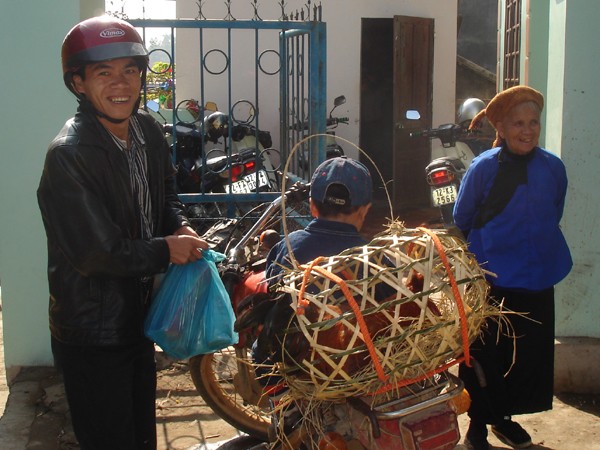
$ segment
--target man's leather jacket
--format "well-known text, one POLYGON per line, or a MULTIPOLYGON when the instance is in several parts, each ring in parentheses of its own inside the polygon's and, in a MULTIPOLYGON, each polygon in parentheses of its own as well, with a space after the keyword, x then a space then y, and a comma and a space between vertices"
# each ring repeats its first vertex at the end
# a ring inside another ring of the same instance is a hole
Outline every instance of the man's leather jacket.
POLYGON ((168 245, 163 237, 188 224, 175 190, 174 178, 175 170, 171 162, 169 149, 158 124, 147 113, 138 113, 146 144, 148 184, 151 196, 155 238, 141 239, 137 197, 132 192, 127 158, 95 116, 79 110, 75 117, 68 121, 49 147, 37 195, 47 236, 50 303, 49 308, 50 330, 54 338, 64 343, 79 345, 113 345, 135 343, 143 338, 143 322, 148 306, 151 282, 141 280, 167 269, 169 262, 168 245))

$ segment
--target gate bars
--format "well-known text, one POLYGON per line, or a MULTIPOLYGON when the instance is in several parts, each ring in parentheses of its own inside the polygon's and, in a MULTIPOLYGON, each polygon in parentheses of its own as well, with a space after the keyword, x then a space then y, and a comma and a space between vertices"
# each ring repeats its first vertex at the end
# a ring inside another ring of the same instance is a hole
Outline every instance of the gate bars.
MULTIPOLYGON (((194 124, 202 131, 202 120, 209 112, 202 107, 208 102, 214 102, 230 117, 229 136, 223 140, 223 151, 230 157, 233 146, 231 126, 245 121, 235 119, 235 107, 241 103, 248 104, 254 116, 251 121, 256 130, 264 129, 271 132, 274 142, 279 142, 279 148, 272 149, 275 155, 279 154, 278 170, 282 170, 293 146, 307 135, 326 133, 326 24, 320 20, 304 21, 304 11, 296 14, 296 20, 286 18, 281 1, 282 17, 289 19, 273 21, 260 19, 254 0, 254 20, 236 20, 228 9, 228 20, 209 20, 204 18, 199 2, 199 16, 195 19, 125 19, 140 30, 146 44, 150 30, 160 28, 170 30, 171 49, 151 50, 165 52, 172 80, 168 87, 172 100, 172 110, 160 110, 165 119, 169 116, 173 124, 183 120, 182 108, 192 99, 198 99, 199 117, 194 124), (224 60, 223 66, 215 67, 215 60, 224 60), (187 100, 178 100, 178 91, 187 94, 179 96, 187 100), (269 60, 275 60, 274 67, 269 66, 269 60), (274 48, 269 47, 269 37, 274 48)), ((292 156, 288 176, 291 180, 300 179, 308 180, 314 169, 325 157, 325 138, 319 137, 310 140, 292 156)), ((216 202, 270 202, 278 193, 256 192, 247 194, 219 193, 202 192, 200 185, 197 192, 179 194, 183 203, 216 202)), ((208 149, 203 143, 201 157, 205 166, 208 149)), ((321 6, 314 7, 314 15, 320 18, 321 6)), ((174 126, 173 141, 177 140, 177 132, 174 126)))

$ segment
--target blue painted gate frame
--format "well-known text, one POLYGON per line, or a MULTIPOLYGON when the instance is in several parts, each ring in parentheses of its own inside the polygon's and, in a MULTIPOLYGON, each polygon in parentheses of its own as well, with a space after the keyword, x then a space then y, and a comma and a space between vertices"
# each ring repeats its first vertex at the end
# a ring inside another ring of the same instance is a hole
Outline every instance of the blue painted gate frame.
MULTIPOLYGON (((260 57, 258 49, 258 37, 261 33, 272 30, 279 31, 279 137, 279 149, 282 170, 292 148, 307 135, 324 134, 326 129, 326 23, 319 21, 307 21, 285 20, 277 21, 255 20, 208 20, 186 19, 162 20, 137 19, 128 21, 136 27, 141 28, 144 39, 149 28, 167 28, 171 30, 171 44, 170 55, 171 63, 176 62, 176 29, 198 29, 201 52, 198 63, 200 73, 199 104, 205 105, 204 79, 205 59, 210 50, 204 51, 202 44, 204 30, 218 29, 227 30, 228 39, 226 54, 228 62, 237 56, 232 52, 231 37, 237 30, 253 30, 256 35, 254 53, 256 57, 254 69, 257 75, 260 68, 260 57), (303 129, 308 122, 308 130, 303 129)), ((288 176, 291 180, 298 179, 307 180, 318 164, 325 159, 325 138, 318 137, 307 141, 303 148, 305 155, 309 155, 308 164, 299 164, 298 160, 303 150, 297 150, 290 160, 288 176)), ((258 192, 247 194, 199 192, 180 194, 183 203, 224 202, 261 202, 270 201, 279 195, 278 193, 258 192)), ((228 112, 231 117, 232 110, 231 88, 233 80, 231 70, 226 68, 222 82, 227 83, 229 94, 228 112)), ((171 91, 173 105, 177 105, 176 85, 172 82, 171 91)), ((175 63, 172 67, 172 77, 176 80, 175 63)), ((177 119, 174 108, 172 123, 176 123, 177 119)), ((271 91, 264 94, 272 96, 275 92, 271 91)), ((177 140, 177 135, 174 131, 172 139, 177 140)), ((257 105, 260 101, 257 95, 257 105)))

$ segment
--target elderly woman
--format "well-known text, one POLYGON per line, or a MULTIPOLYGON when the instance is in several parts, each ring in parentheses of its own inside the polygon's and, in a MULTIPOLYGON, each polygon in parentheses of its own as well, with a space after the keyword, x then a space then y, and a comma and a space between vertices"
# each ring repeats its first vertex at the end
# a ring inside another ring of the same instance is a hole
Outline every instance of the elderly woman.
POLYGON ((471 127, 480 126, 485 116, 497 132, 494 147, 475 158, 464 177, 454 209, 455 222, 467 239, 470 248, 483 268, 491 272, 488 280, 491 286, 489 301, 516 313, 506 315, 507 321, 500 324, 491 320, 487 323, 481 338, 472 345, 471 353, 474 359, 472 367, 462 364, 459 373, 472 397, 472 404, 469 411, 470 423, 465 442, 471 449, 489 449, 487 424, 492 424, 491 430, 502 442, 515 448, 525 448, 532 445, 531 437, 520 425, 511 419, 511 415, 537 412, 552 409, 554 353, 554 286, 570 272, 572 261, 568 247, 559 226, 562 215, 567 187, 567 178, 564 165, 558 157, 538 146, 541 126, 540 117, 544 102, 542 94, 528 86, 515 86, 496 95, 484 110, 474 118, 471 127))

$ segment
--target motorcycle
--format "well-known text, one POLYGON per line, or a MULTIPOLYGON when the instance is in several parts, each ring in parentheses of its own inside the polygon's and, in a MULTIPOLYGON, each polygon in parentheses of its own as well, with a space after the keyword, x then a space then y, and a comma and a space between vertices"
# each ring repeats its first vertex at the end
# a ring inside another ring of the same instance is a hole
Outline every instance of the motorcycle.
MULTIPOLYGON (((250 193, 258 191, 269 191, 276 190, 280 184, 277 175, 278 168, 275 163, 279 156, 278 151, 273 148, 271 134, 267 131, 260 130, 252 125, 256 118, 254 106, 248 100, 241 100, 232 105, 230 116, 218 111, 213 112, 203 120, 203 130, 208 141, 214 144, 223 144, 222 149, 216 148, 207 152, 207 162, 210 171, 219 173, 221 178, 226 180, 230 175, 233 183, 223 183, 223 191, 227 193, 250 193), (225 173, 221 167, 229 154, 234 160, 231 165, 231 173, 225 173), (241 160, 235 160, 234 155, 241 155, 241 160), (228 139, 231 132, 231 140, 228 139)), ((196 160, 196 172, 202 172, 201 167, 202 161, 196 160)))
MULTIPOLYGON (((279 182, 277 168, 273 162, 278 156, 278 152, 272 148, 272 141, 270 132, 259 130, 250 123, 254 120, 253 106, 243 99, 232 106, 231 113, 240 115, 240 105, 249 104, 249 114, 243 121, 227 115, 217 110, 216 104, 210 102, 203 108, 196 107, 196 115, 208 114, 202 119, 181 120, 191 101, 185 100, 179 104, 186 108, 178 107, 175 112, 178 122, 171 125, 165 120, 162 126, 164 132, 175 156, 177 189, 180 194, 207 193, 234 194, 250 194, 256 192, 273 192, 278 190, 279 182)), ((218 202, 191 203, 186 206, 188 217, 197 230, 204 231, 209 227, 205 226, 217 218, 244 215, 256 205, 242 201, 227 204, 218 202), (230 211, 233 203, 234 212, 230 211)), ((158 105, 155 101, 148 101, 147 108, 161 116, 158 105)))
MULTIPOLYGON (((206 402, 219 416, 238 429, 266 443, 253 448, 287 449, 300 448, 375 449, 453 449, 460 438, 456 415, 465 410, 456 406, 456 401, 464 395, 462 381, 446 372, 406 386, 392 395, 377 397, 351 397, 343 401, 320 403, 318 410, 312 409, 311 415, 319 417, 326 432, 316 437, 310 426, 302 421, 283 438, 272 430, 278 427, 278 416, 269 405, 269 398, 264 387, 257 379, 251 355, 253 346, 262 330, 262 324, 257 323, 252 326, 239 329, 239 344, 212 354, 193 356, 189 361, 189 369, 197 390, 206 402)), ((235 224, 225 231, 226 238, 215 239, 214 234, 224 233, 223 227, 203 236, 228 255, 219 269, 238 319, 249 308, 260 309, 268 301, 267 288, 264 277, 265 257, 270 247, 281 238, 276 226, 280 221, 282 198, 278 198, 269 204, 251 229, 238 238, 232 238, 235 234, 235 224)), ((297 183, 283 196, 288 207, 305 203, 308 197, 309 185, 297 183)), ((306 405, 300 404, 301 409, 310 407, 308 399, 306 405)))
MULTIPOLYGON (((193 356, 188 363, 192 379, 198 392, 215 413, 236 428, 262 441, 268 441, 268 429, 271 419, 267 396, 263 393, 263 388, 256 379, 250 355, 252 343, 256 340, 256 330, 247 330, 239 334, 239 341, 236 345, 211 354, 193 356)), ((216 224, 202 236, 212 247, 228 256, 218 267, 223 282, 230 296, 234 311, 238 311, 242 302, 248 295, 266 291, 265 274, 265 259, 269 250, 279 239, 280 234, 282 197, 278 197, 270 203, 263 205, 264 211, 249 230, 240 236, 239 219, 229 219, 216 224)), ((300 221, 299 227, 304 225, 306 206, 309 190, 308 185, 298 184, 284 194, 290 223, 300 221)))
MULTIPOLYGON (((432 159, 425 169, 426 178, 431 192, 431 202, 433 206, 439 208, 443 226, 449 228, 454 226, 453 209, 462 179, 473 158, 486 149, 490 148, 486 140, 481 138, 476 132, 467 130, 473 117, 480 111, 485 108, 485 104, 479 99, 472 98, 466 100, 459 109, 458 120, 459 124, 451 123, 442 124, 437 128, 427 129, 409 133, 412 138, 425 137, 431 139, 439 139, 442 145, 442 150, 432 150, 432 159)), ((420 114, 416 111, 408 111, 406 117, 410 120, 420 120, 420 114)))

